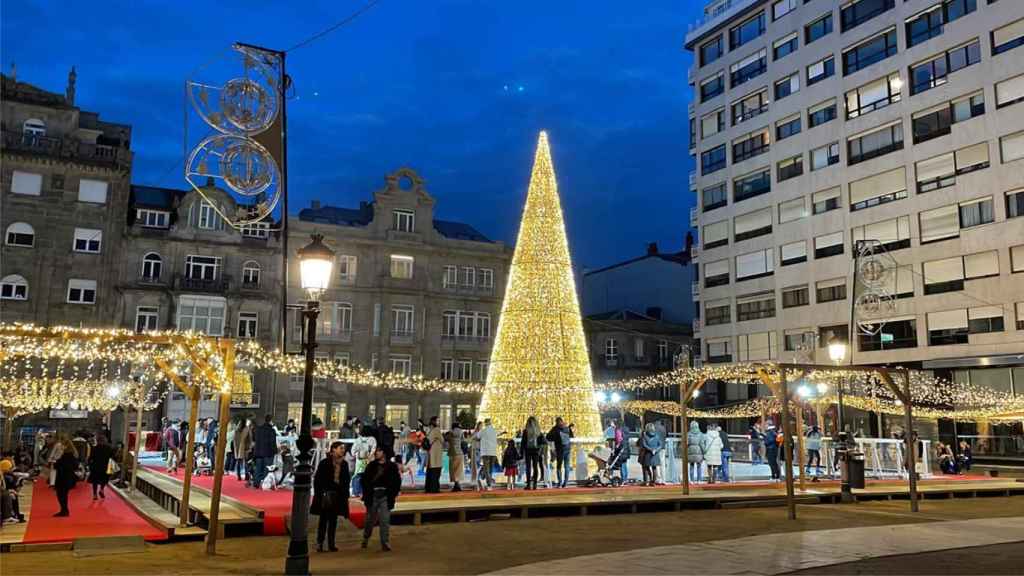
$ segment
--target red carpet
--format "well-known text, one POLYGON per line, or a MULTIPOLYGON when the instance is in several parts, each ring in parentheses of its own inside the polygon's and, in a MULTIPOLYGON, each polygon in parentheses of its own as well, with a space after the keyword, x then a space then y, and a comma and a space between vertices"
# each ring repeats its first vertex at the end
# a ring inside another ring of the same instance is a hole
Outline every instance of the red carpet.
POLYGON ((136 512, 112 490, 106 489, 106 499, 92 501, 91 485, 81 481, 69 495, 70 517, 53 517, 59 510, 55 492, 41 479, 34 486, 30 513, 23 543, 69 542, 77 538, 142 535, 147 541, 165 540, 166 534, 155 528, 136 512))
MULTIPOLYGON (((285 519, 291 512, 293 491, 287 489, 267 491, 247 487, 245 483, 237 480, 236 476, 225 474, 222 484, 222 494, 264 512, 263 534, 268 535, 283 535, 287 533, 285 519)), ((361 529, 365 518, 365 509, 360 501, 350 499, 350 521, 361 529)), ((213 476, 193 476, 193 485, 212 492, 214 480, 213 476)), ((174 477, 179 480, 183 480, 184 472, 180 471, 176 474, 167 474, 165 470, 157 467, 148 467, 150 471, 174 477)), ((314 517, 311 522, 317 522, 314 517)))

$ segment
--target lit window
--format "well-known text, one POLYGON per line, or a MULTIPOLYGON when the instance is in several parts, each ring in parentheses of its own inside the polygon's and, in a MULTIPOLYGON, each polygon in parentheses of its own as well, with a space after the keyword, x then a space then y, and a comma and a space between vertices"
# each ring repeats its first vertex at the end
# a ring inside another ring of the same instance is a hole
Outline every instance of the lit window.
POLYGON ((405 279, 410 279, 413 277, 414 265, 414 258, 411 256, 395 255, 391 255, 390 268, 390 275, 392 278, 405 279))
POLYGON ((412 360, 411 355, 390 355, 391 372, 397 374, 404 376, 411 376, 412 372, 412 360))
POLYGON ((344 284, 351 284, 355 282, 357 274, 357 265, 358 261, 356 256, 352 255, 339 255, 338 260, 338 266, 340 281, 344 284))
POLYGON ((179 297, 178 306, 177 329, 183 331, 193 330, 211 336, 223 336, 225 319, 226 301, 223 297, 208 297, 184 295, 179 297))
POLYGON ((238 327, 236 336, 239 338, 256 338, 258 334, 258 314, 255 312, 239 312, 238 317, 238 327))

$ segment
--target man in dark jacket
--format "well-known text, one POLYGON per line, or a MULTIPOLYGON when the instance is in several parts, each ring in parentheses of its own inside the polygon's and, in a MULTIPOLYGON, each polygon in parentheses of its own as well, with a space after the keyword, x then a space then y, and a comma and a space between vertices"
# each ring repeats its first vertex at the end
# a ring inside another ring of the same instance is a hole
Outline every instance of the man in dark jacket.
POLYGON ((558 417, 555 424, 546 436, 547 440, 553 444, 555 448, 556 462, 556 470, 558 483, 558 487, 565 488, 568 481, 569 472, 568 465, 570 456, 571 444, 571 439, 574 435, 571 426, 567 426, 562 417, 558 417))
POLYGON ((362 498, 367 511, 363 534, 362 547, 366 548, 369 540, 372 535, 374 525, 378 524, 380 528, 380 538, 383 551, 390 551, 389 539, 390 519, 390 512, 393 508, 401 487, 401 476, 397 464, 389 459, 387 451, 378 445, 374 453, 374 460, 368 464, 361 477, 363 492, 362 498))
POLYGON ((253 447, 252 452, 255 468, 254 486, 258 488, 262 485, 262 482, 267 473, 267 467, 271 465, 277 450, 277 432, 273 425, 273 416, 270 414, 266 414, 264 423, 256 428, 253 434, 253 447))
POLYGON ((779 447, 777 439, 777 431, 772 420, 768 420, 766 429, 764 433, 765 454, 765 458, 771 470, 771 478, 773 481, 781 479, 781 475, 779 463, 779 447))
POLYGON ((377 445, 383 447, 387 454, 389 459, 394 456, 395 436, 394 430, 389 426, 387 424, 385 418, 379 418, 377 426, 377 445))

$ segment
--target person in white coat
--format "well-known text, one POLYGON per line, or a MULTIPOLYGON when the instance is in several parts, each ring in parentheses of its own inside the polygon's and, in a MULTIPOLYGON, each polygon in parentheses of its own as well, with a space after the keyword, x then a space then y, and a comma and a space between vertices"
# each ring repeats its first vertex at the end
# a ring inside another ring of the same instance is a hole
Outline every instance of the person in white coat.
POLYGON ((722 456, 723 444, 719 433, 717 425, 711 424, 706 435, 706 442, 705 461, 708 467, 708 483, 715 483, 722 461, 722 456))
POLYGON ((483 428, 478 432, 481 469, 478 479, 480 486, 487 490, 493 489, 494 481, 492 476, 494 467, 497 463, 498 451, 497 433, 492 425, 491 419, 485 419, 483 428))

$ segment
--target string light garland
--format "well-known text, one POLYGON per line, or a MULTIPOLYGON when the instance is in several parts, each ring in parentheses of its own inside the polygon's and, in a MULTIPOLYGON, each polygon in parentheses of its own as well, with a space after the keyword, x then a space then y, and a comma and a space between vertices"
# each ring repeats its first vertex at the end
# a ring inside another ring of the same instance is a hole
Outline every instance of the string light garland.
POLYGON ((542 428, 550 427, 558 416, 575 425, 576 437, 600 438, 602 433, 590 366, 560 201, 546 132, 540 132, 528 192, 510 270, 481 405, 481 418, 490 418, 498 430, 511 431, 521 430, 528 417, 535 416, 542 428))

